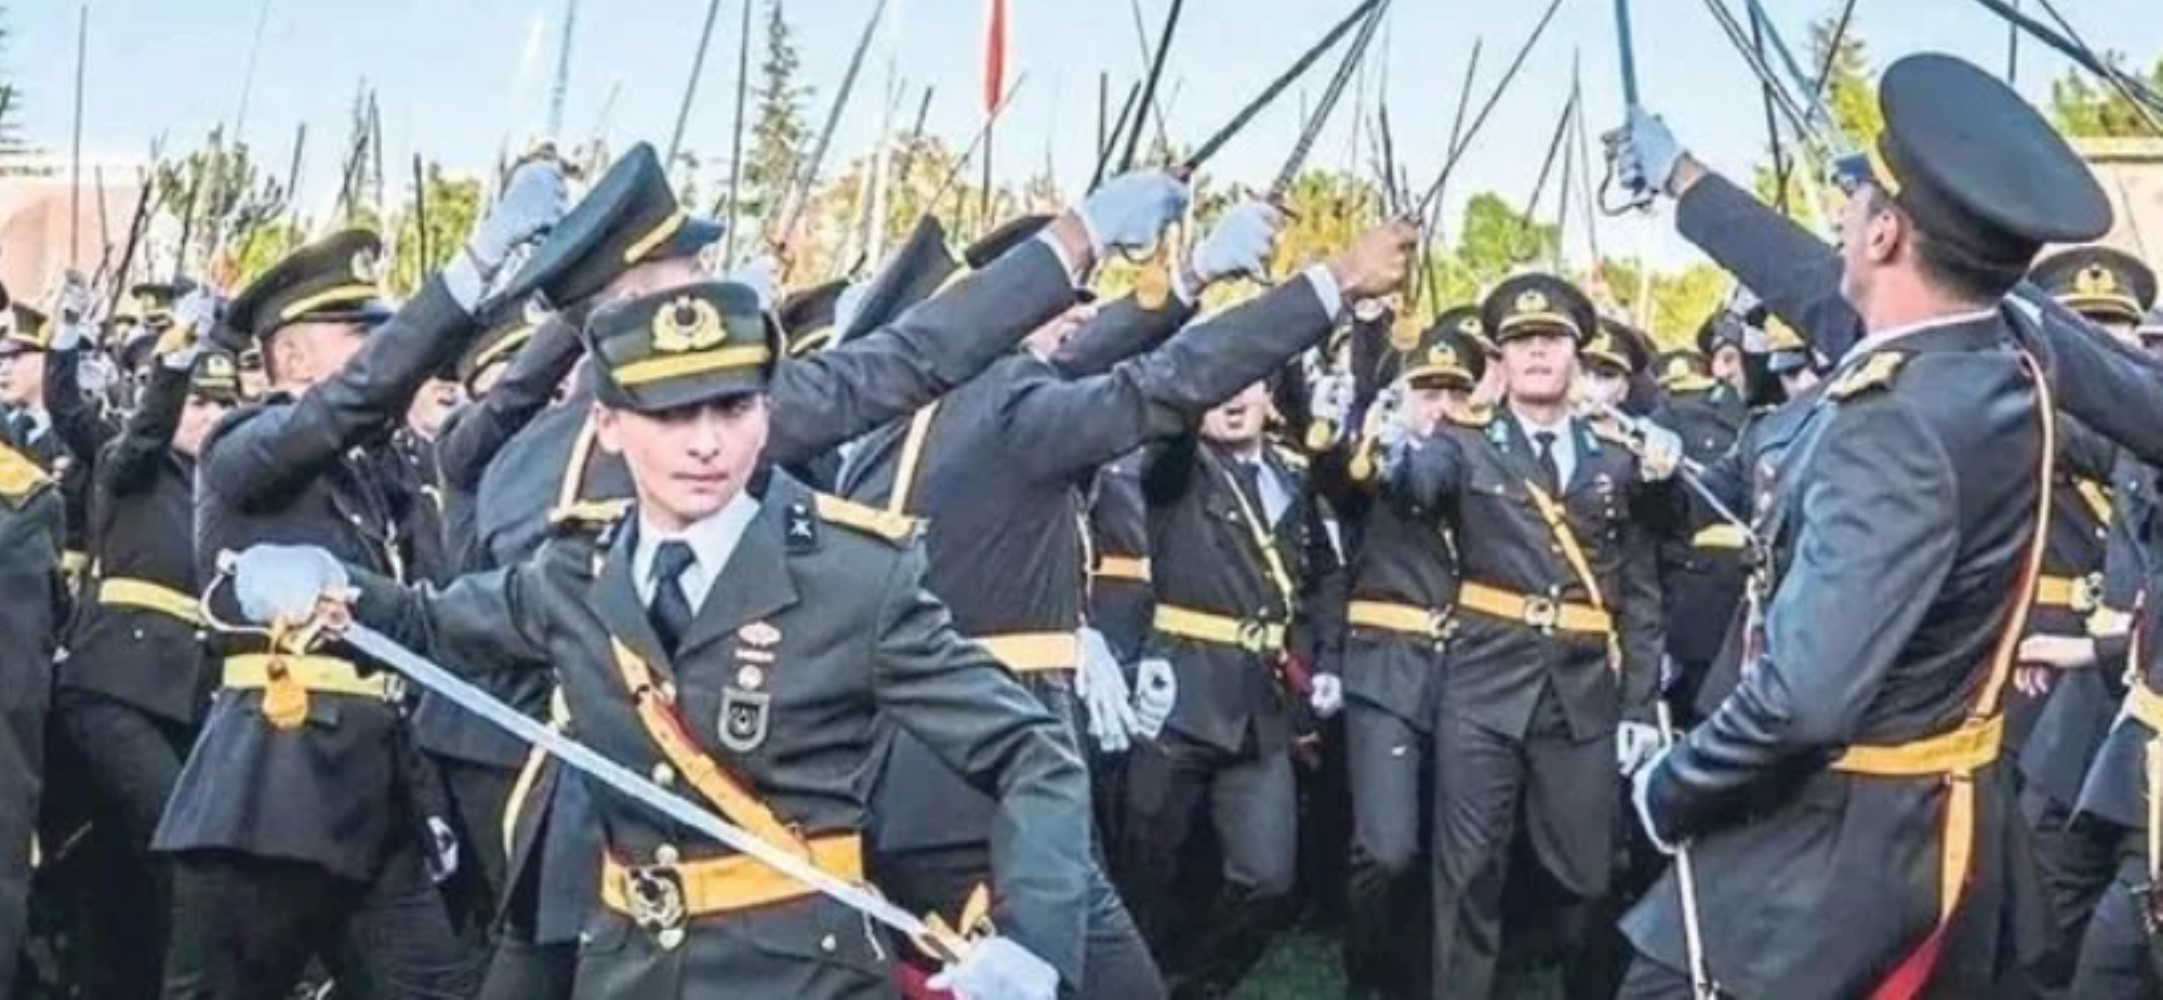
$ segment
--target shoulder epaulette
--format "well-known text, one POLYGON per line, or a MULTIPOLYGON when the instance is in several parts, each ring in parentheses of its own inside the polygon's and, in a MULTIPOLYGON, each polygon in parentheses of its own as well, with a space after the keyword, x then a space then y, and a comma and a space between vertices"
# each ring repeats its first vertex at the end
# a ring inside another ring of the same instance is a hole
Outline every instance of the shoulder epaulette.
POLYGON ((816 510, 820 520, 857 530, 896 543, 906 542, 914 537, 920 528, 920 520, 909 516, 891 512, 831 495, 822 493, 815 496, 816 510))
POLYGON ((1484 404, 1470 404, 1450 413, 1447 418, 1453 423, 1470 428, 1485 428, 1495 420, 1496 412, 1492 405, 1484 404))
POLYGON ((0 445, 0 497, 11 503, 17 504, 51 484, 53 478, 34 461, 14 448, 0 445))
POLYGON ((1895 375, 1907 358, 1906 354, 1888 351, 1881 351, 1872 354, 1860 364, 1838 377, 1825 391, 1834 400, 1844 400, 1873 389, 1890 385, 1895 375))

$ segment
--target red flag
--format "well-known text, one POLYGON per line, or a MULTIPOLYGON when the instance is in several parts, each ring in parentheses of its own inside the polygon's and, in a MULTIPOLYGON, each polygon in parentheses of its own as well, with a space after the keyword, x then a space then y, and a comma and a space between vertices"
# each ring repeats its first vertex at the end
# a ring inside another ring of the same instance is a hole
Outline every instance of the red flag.
POLYGON ((983 107, 985 115, 990 116, 1003 100, 1004 92, 1007 38, 1006 0, 987 0, 988 5, 985 42, 985 56, 983 86, 983 107))

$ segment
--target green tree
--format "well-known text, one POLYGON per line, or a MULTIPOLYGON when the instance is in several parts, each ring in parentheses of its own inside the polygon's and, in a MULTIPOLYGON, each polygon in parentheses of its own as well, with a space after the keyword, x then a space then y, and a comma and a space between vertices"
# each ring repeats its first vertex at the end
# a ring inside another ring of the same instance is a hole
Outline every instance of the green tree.
POLYGON ((1640 315, 1646 317, 1646 331, 1662 350, 1693 345, 1695 334, 1702 321, 1718 308, 1732 281, 1720 268, 1708 263, 1695 263, 1678 273, 1654 272, 1651 283, 1651 306, 1648 312, 1639 310, 1639 296, 1644 284, 1642 263, 1636 259, 1609 259, 1602 261, 1598 277, 1616 307, 1635 322, 1640 315))
MULTIPOLYGON (((2155 138, 2156 134, 2133 104, 2108 84, 2092 81, 2080 71, 2074 70, 2052 82, 2051 115, 2055 126, 2067 136, 2089 138, 2155 138)), ((2144 78, 2135 72, 2127 74, 2155 89, 2163 90, 2163 59, 2159 59, 2144 78)), ((2115 53, 2104 56, 2107 62, 2117 66, 2122 60, 2115 53)))
POLYGON ((418 203, 408 205, 394 223, 391 240, 393 252, 386 284, 401 296, 417 289, 425 278, 449 262, 479 215, 481 194, 481 181, 472 178, 454 179, 444 177, 440 164, 431 163, 426 166, 422 184, 425 191, 425 236, 421 224, 423 211, 418 203))
POLYGON ((801 62, 793 41, 794 32, 784 15, 783 0, 769 0, 766 30, 766 49, 752 93, 757 105, 752 130, 753 147, 745 159, 742 196, 747 213, 757 214, 770 209, 783 194, 797 169, 798 151, 808 132, 803 113, 812 92, 797 82, 801 62))
POLYGON ((289 199, 281 184, 256 164, 246 143, 227 144, 221 130, 213 130, 201 148, 158 166, 154 179, 158 196, 154 205, 158 212, 177 219, 185 238, 172 249, 180 271, 229 287, 242 246, 258 230, 284 215, 289 199))

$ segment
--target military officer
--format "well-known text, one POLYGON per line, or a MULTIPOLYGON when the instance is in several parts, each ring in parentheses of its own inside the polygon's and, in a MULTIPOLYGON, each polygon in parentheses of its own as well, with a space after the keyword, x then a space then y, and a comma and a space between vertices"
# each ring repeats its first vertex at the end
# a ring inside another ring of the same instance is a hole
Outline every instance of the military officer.
POLYGON ((1640 537, 1675 520, 1674 499, 1661 480, 1673 473, 1679 446, 1671 433, 1648 434, 1642 463, 1612 423, 1571 417, 1568 405, 1579 346, 1598 331, 1594 306, 1574 285, 1552 275, 1529 273, 1504 280, 1482 302, 1483 326, 1499 347, 1506 405, 1444 426, 1423 444, 1398 448, 1385 463, 1385 494, 1412 516, 1453 532, 1459 564, 1458 624, 1447 653, 1433 751, 1439 769, 1433 851, 1436 909, 1434 981, 1477 997, 1489 992, 1500 947, 1502 909, 1515 832, 1523 829, 1540 866, 1565 892, 1564 919, 1582 919, 1582 907, 1607 892, 1613 847, 1617 768, 1649 753, 1660 646, 1658 603, 1640 537))
MULTIPOLYGON (((1740 601, 1747 568, 1746 540, 1740 526, 1730 523, 1700 496, 1690 493, 1687 529, 1658 546, 1659 578, 1665 609, 1666 652, 1673 665, 1665 686, 1671 702, 1686 716, 1718 653, 1740 601)), ((1665 353, 1656 364, 1663 398, 1652 414, 1654 421, 1678 433, 1686 456, 1701 466, 1714 465, 1730 453, 1742 431, 1741 414, 1723 383, 1711 377, 1694 351, 1665 353)))
POLYGON ((17 446, 0 441, 0 711, 0 845, 0 984, 15 984, 29 929, 29 900, 37 850, 35 822, 44 781, 45 733, 59 610, 64 599, 59 568, 64 512, 57 481, 17 446))
POLYGON ((1636 111, 1619 139, 1618 174, 1631 187, 1678 196, 1680 229, 1815 343, 1856 342, 1805 418, 1758 524, 1769 550, 1768 603, 1750 636, 1738 689, 1636 781, 1636 811, 1656 842, 1690 847, 1696 898, 1682 901, 1671 876, 1640 903, 1624 925, 1639 951, 1624 996, 1688 996, 1695 978, 1741 995, 1977 995, 2013 975, 2021 894, 2008 774, 1998 764, 2003 696, 2042 557, 2055 435, 2050 393, 2019 349, 2003 303, 2044 243, 2093 239, 2110 226, 2109 202, 2067 145, 2010 87, 1950 56, 1903 57, 1884 73, 1879 100, 1888 125, 1866 156, 1843 164, 1840 180, 1848 194, 1838 255, 1682 153, 1662 122, 1636 111), (1699 908, 1702 948, 1693 954, 1683 935, 1683 906, 1699 908))
POLYGON ((1130 889, 1145 935, 1181 995, 1220 995, 1236 985, 1265 949, 1297 875, 1298 816, 1292 754, 1295 706, 1304 701, 1323 718, 1342 709, 1342 681, 1334 672, 1309 674, 1319 636, 1305 626, 1322 577, 1341 575, 1302 456, 1271 444, 1264 430, 1270 403, 1267 386, 1256 382, 1205 414, 1198 432, 1154 445, 1141 472, 1156 570, 1154 628, 1144 656, 1169 665, 1180 691, 1161 736, 1134 752, 1128 774, 1130 889), (1213 898, 1184 895, 1180 888, 1202 884, 1183 869, 1193 838, 1213 835, 1221 856, 1221 885, 1213 898))
MULTIPOLYGON (((810 491, 764 459, 769 388, 783 344, 752 290, 717 282, 675 288, 599 309, 587 328, 599 445, 625 457, 638 499, 600 553, 582 538, 544 546, 532 561, 435 590, 410 590, 361 570, 356 617, 454 662, 554 667, 580 736, 603 753, 714 809, 741 827, 847 881, 863 881, 864 771, 879 717, 903 724, 998 801, 991 919, 999 934, 977 942, 931 984, 968 996, 1046 999, 1078 979, 1088 837, 1086 776, 1058 720, 1035 703, 988 652, 964 639, 924 584, 925 563, 912 521, 810 491)), ((720 990, 751 996, 887 997, 895 943, 845 907, 718 845, 698 843, 629 800, 598 799, 606 835, 604 871, 577 964, 579 997, 694 997, 720 990)), ((280 603, 304 613, 340 572, 316 550, 314 584, 280 603)))
MULTIPOLYGON (((1086 234, 1120 226, 1116 239, 1144 244, 1175 217, 1181 186, 1166 175, 1147 173, 1116 179, 1033 238, 948 284, 958 269, 943 239, 914 239, 868 288, 836 345, 780 363, 770 394, 777 415, 766 451, 777 467, 794 468, 926 403, 1005 353, 1026 332, 1074 302, 1077 277, 1093 267, 1099 247, 1086 234)), ((635 147, 537 252, 513 292, 540 290, 550 302, 582 303, 635 289, 671 287, 697 278, 696 240, 679 235, 650 248, 644 236, 682 214, 650 147, 635 147)), ((540 767, 526 783, 533 807, 513 806, 504 826, 547 834, 521 836, 512 848, 513 928, 490 974, 487 995, 520 998, 566 993, 571 952, 596 873, 590 859, 599 833, 562 803, 582 795, 575 782, 557 782, 552 768, 540 767), (533 892, 522 892, 524 878, 535 879, 533 892)), ((523 559, 559 516, 623 501, 630 484, 621 458, 592 448, 588 397, 580 392, 535 418, 504 447, 480 483, 480 545, 495 565, 523 559)), ((708 226, 700 238, 709 241, 719 232, 708 226)))
MULTIPOLYGON (((1002 658, 1055 713, 1073 718, 1077 693, 1087 700, 1092 732, 1118 743, 1103 715, 1123 702, 1123 680, 1107 656, 1089 656, 1096 637, 1079 636, 1084 565, 1078 491, 1099 467, 1148 442, 1176 434, 1208 407, 1263 377, 1329 330, 1327 275, 1288 284, 1285 290, 1208 322, 1191 325, 1162 344, 1089 377, 1067 378, 1052 360, 1083 321, 1068 315, 1043 326, 1007 357, 941 400, 888 427, 857 448, 843 474, 843 489, 854 499, 927 519, 932 591, 953 607, 960 626, 1002 658)), ((980 879, 989 818, 980 797, 928 759, 906 732, 897 730, 876 790, 878 867, 902 900, 955 913, 980 879)), ((1150 339, 1106 331, 1117 326, 1175 327, 1207 284, 1260 268, 1274 235, 1278 217, 1264 205, 1235 208, 1181 269, 1178 299, 1116 319, 1099 316, 1096 335, 1140 345, 1150 339)), ((1083 987, 1096 997, 1153 995, 1162 988, 1117 895, 1100 872, 1093 872, 1090 963, 1083 987)), ((1388 263, 1384 237, 1370 237, 1364 259, 1349 251, 1335 261, 1349 280, 1373 283, 1388 263)), ((994 236, 1020 237, 1042 222, 1025 220, 994 236)))
POLYGON ((169 326, 158 345, 140 404, 95 463, 89 527, 92 567, 66 635, 70 656, 57 678, 54 720, 86 770, 93 838, 104 852, 99 878, 110 898, 80 901, 93 910, 84 987, 91 996, 151 996, 159 990, 170 896, 165 863, 150 856, 151 839, 195 736, 211 686, 196 599, 193 498, 195 461, 209 429, 239 402, 238 372, 231 356, 205 347, 195 336, 212 322, 207 294, 181 307, 191 318, 169 326))
MULTIPOLYGON (((363 676, 346 658, 289 655, 268 637, 227 630, 213 645, 222 660, 221 684, 154 838, 154 849, 174 855, 174 931, 166 968, 166 994, 175 997, 282 996, 312 957, 321 957, 345 988, 362 995, 458 996, 473 990, 471 957, 455 938, 427 865, 448 866, 451 850, 421 812, 399 692, 382 677, 363 676)), ((451 362, 475 331, 472 316, 491 274, 517 245, 556 222, 566 193, 560 169, 551 161, 522 166, 449 266, 394 315, 380 303, 376 282, 378 239, 352 231, 304 247, 254 281, 230 307, 231 331, 261 343, 277 393, 221 422, 201 448, 195 516, 199 578, 209 580, 220 553, 267 541, 312 543, 394 578, 403 577, 409 552, 376 475, 381 448, 428 377, 451 362)), ((227 593, 207 595, 222 622, 235 621, 227 593)))
POLYGON ((75 453, 61 432, 48 405, 47 358, 56 337, 71 326, 53 322, 47 313, 18 300, 9 303, 4 330, 0 330, 0 412, 4 412, 8 440, 54 477, 62 492, 67 520, 63 542, 63 568, 73 580, 86 565, 82 540, 87 508, 87 459, 75 453))
MULTIPOLYGON (((1430 750, 1457 582, 1456 554, 1447 533, 1389 503, 1369 504, 1357 540, 1350 544, 1350 589, 1343 671, 1346 751, 1353 815, 1352 864, 1345 962, 1348 977, 1356 987, 1390 998, 1428 995, 1429 882, 1422 867, 1438 768, 1430 750)), ((1431 435, 1447 420, 1474 420, 1469 397, 1485 373, 1486 359, 1473 334, 1480 321, 1477 305, 1448 309, 1388 366, 1389 397, 1362 422, 1380 429, 1388 406, 1405 406, 1411 414, 1403 426, 1418 438, 1431 435)), ((1374 450, 1382 444, 1363 435, 1351 476, 1370 482, 1374 450)))

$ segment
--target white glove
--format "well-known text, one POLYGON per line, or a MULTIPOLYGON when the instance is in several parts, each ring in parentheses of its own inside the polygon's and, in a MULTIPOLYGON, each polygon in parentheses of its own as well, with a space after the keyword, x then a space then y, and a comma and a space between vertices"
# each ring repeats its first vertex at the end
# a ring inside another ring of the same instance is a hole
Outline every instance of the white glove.
POLYGON ((70 322, 63 320, 54 320, 55 330, 49 349, 56 352, 72 352, 77 350, 88 340, 88 325, 81 322, 70 322))
POLYGON ((1341 678, 1334 674, 1318 673, 1311 679, 1310 706, 1323 720, 1332 717, 1342 709, 1344 700, 1341 678))
POLYGON ((1321 374, 1310 386, 1310 411, 1314 420, 1327 423, 1341 439, 1344 433, 1356 390, 1352 375, 1347 372, 1321 374))
POLYGON ((1112 179, 1086 198, 1076 211, 1088 234, 1095 255, 1102 260, 1110 251, 1136 249, 1152 244, 1171 223, 1181 217, 1191 195, 1186 184, 1162 169, 1131 173, 1112 179))
POLYGON ((173 321, 193 331, 193 336, 198 340, 207 338, 217 321, 218 305, 216 297, 206 289, 198 287, 175 302, 171 312, 173 321))
POLYGON ((1644 723, 1624 721, 1620 723, 1616 731, 1616 757, 1618 769, 1622 775, 1633 776, 1662 749, 1662 743, 1657 727, 1644 723))
POLYGON ((931 989, 949 991, 959 1000, 1055 1000, 1059 979, 1057 971, 1045 961, 1009 939, 994 936, 977 941, 960 961, 943 969, 926 983, 931 989))
POLYGON ((1153 740, 1160 734, 1176 703, 1178 686, 1175 673, 1170 663, 1162 658, 1146 658, 1138 664, 1136 686, 1134 698, 1137 727, 1133 733, 1153 740))
POLYGON ((760 310, 764 312, 772 310, 778 300, 779 274, 779 263, 772 257, 763 255, 744 264, 727 275, 724 280, 749 288, 756 295, 760 310))
POLYGON ((244 616, 251 622, 267 625, 279 619, 296 623, 312 617, 321 598, 348 589, 350 582, 344 566, 326 550, 320 547, 259 544, 250 547, 239 555, 233 565, 234 590, 244 616))
POLYGON ((1224 215, 1210 234, 1193 252, 1191 261, 1194 274, 1205 284, 1236 276, 1260 276, 1266 268, 1282 218, 1281 213, 1271 205, 1261 202, 1246 202, 1235 207, 1224 215))
POLYGON ((1103 752, 1110 754, 1123 753, 1130 747, 1129 735, 1140 726, 1130 702, 1130 693, 1120 665, 1102 634, 1092 627, 1078 630, 1080 653, 1077 674, 1077 690, 1087 710, 1089 730, 1103 752))
POLYGON ((1634 106, 1629 111, 1624 127, 1608 137, 1615 164, 1616 180, 1633 192, 1667 193, 1682 152, 1679 144, 1662 119, 1634 106))
POLYGON ((565 214, 569 196, 568 185, 561 164, 551 158, 531 160, 515 170, 497 202, 475 225, 464 246, 486 280, 506 261, 513 248, 549 231, 565 214))
POLYGON ((1637 429, 1642 437, 1639 448, 1641 478, 1648 482, 1660 482, 1672 477, 1683 460, 1683 444, 1678 434, 1646 419, 1638 422, 1637 429))
POLYGON ((80 361, 77 375, 78 383, 83 392, 94 396, 104 394, 120 380, 117 366, 109 356, 101 353, 94 353, 80 361))
POLYGON ((1649 762, 1632 775, 1631 803, 1642 827, 1653 846, 1663 854, 1671 856, 1677 852, 1677 845, 1671 844, 1661 838, 1649 807, 1649 783, 1653 775, 1664 761, 1671 748, 1663 748, 1657 752, 1649 762))

